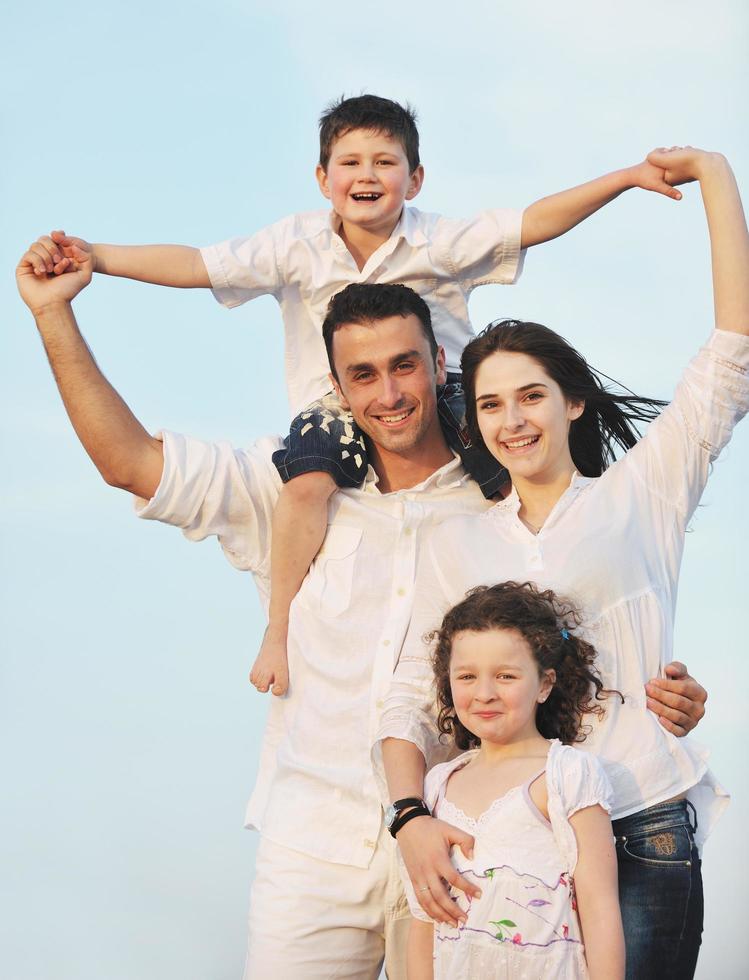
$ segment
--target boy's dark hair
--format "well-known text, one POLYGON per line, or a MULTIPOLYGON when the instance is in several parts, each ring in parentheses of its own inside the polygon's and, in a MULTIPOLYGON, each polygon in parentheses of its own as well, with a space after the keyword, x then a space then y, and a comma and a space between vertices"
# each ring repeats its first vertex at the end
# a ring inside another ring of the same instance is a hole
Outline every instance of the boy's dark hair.
POLYGON ((327 170, 334 141, 352 130, 360 130, 383 133, 399 141, 402 145, 408 161, 410 174, 414 172, 420 164, 419 151, 419 136, 416 124, 416 113, 408 104, 404 107, 393 101, 370 94, 365 94, 351 98, 342 97, 328 106, 322 114, 319 121, 320 137, 320 164, 323 170, 327 170))
POLYGON ((333 358, 333 338, 336 331, 344 324, 363 324, 383 320, 390 317, 415 315, 419 320, 424 336, 428 342, 432 359, 436 361, 438 346, 432 327, 430 310, 425 301, 412 289, 400 284, 351 283, 331 298, 322 328, 323 336, 331 372, 335 379, 339 381, 333 358))
POLYGON ((543 369, 559 386, 568 402, 585 402, 583 414, 571 423, 569 434, 569 448, 575 467, 583 476, 598 477, 615 460, 615 446, 628 450, 636 444, 640 436, 637 424, 655 419, 666 402, 637 395, 616 382, 619 391, 613 390, 600 379, 612 380, 589 366, 584 357, 560 335, 540 324, 514 320, 494 321, 467 344, 461 358, 462 377, 466 400, 466 420, 473 445, 485 447, 478 425, 476 401, 476 375, 481 363, 493 354, 502 351, 524 353, 538 362, 543 369))
POLYGON ((531 583, 519 584, 511 581, 491 586, 480 586, 469 591, 464 599, 447 612, 440 627, 425 637, 426 642, 434 642, 433 663, 439 711, 438 727, 441 734, 451 735, 460 749, 477 747, 481 741, 462 724, 456 716, 450 684, 450 659, 455 634, 467 631, 483 632, 498 629, 514 629, 528 643, 540 674, 551 668, 556 672, 556 680, 545 702, 539 704, 536 713, 536 727, 544 738, 558 738, 565 744, 583 741, 591 728, 581 726, 583 713, 603 715, 604 707, 595 702, 615 693, 624 701, 620 692, 605 690, 594 665, 596 650, 572 631, 581 621, 573 606, 550 590, 541 591, 531 583))

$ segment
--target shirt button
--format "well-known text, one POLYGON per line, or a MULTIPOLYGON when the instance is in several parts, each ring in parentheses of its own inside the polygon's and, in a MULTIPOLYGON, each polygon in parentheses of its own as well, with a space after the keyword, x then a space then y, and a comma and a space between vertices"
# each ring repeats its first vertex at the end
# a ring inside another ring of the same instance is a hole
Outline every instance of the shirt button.
POLYGON ((369 839, 365 839, 363 842, 365 847, 373 849, 377 846, 375 841, 369 839))
POLYGON ((388 638, 383 641, 383 645, 387 647, 388 646, 389 646, 391 642, 388 638))
POLYGON ((384 700, 379 698, 376 702, 376 707, 381 710, 384 706, 384 700))
POLYGON ((404 532, 404 533, 406 536, 410 536, 412 533, 412 529, 410 528, 406 528, 404 532))
POLYGON ((401 587, 397 589, 397 594, 400 598, 406 595, 406 590, 402 587, 401 587))

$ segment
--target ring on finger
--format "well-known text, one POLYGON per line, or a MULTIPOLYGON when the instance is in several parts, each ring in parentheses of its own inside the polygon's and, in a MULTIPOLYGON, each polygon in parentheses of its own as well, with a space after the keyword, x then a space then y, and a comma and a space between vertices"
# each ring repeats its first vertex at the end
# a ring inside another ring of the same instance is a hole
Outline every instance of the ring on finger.
POLYGON ((419 893, 423 892, 428 891, 430 890, 428 885, 426 885, 419 888, 418 889, 419 893))

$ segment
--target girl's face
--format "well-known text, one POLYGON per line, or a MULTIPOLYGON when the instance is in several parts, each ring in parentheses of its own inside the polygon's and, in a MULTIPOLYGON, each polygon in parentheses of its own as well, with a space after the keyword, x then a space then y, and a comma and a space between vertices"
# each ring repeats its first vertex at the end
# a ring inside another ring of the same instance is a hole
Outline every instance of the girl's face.
POLYGON ((574 469, 568 442, 570 423, 582 414, 585 404, 569 402, 558 385, 535 359, 524 353, 498 351, 486 358, 476 372, 475 394, 478 425, 487 448, 509 471, 514 483, 518 479, 540 483, 552 482, 574 469))
POLYGON ((457 633, 453 639, 450 663, 450 683, 455 711, 461 724, 485 743, 508 744, 524 740, 537 734, 535 719, 538 704, 546 700, 555 680, 554 670, 547 670, 541 675, 528 643, 515 629, 493 629, 484 631, 466 631, 457 633))

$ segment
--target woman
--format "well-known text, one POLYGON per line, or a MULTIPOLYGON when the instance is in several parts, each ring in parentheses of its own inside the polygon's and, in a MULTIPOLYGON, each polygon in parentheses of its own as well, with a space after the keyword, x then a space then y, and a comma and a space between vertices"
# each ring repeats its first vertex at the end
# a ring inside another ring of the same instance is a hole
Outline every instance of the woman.
MULTIPOLYGON (((512 493, 480 518, 451 520, 436 531, 423 556, 415 613, 379 730, 391 799, 414 796, 427 759, 430 765, 440 758, 432 717, 429 655, 420 638, 469 587, 509 579, 532 582, 565 595, 583 609, 584 628, 599 654, 598 665, 605 686, 625 694, 623 705, 611 704, 600 724, 594 718, 584 747, 599 754, 614 788, 614 822, 629 977, 687 978, 694 975, 702 927, 702 883, 694 833, 703 838, 725 802, 700 750, 666 731, 649 710, 642 688, 671 658, 675 601, 685 530, 702 493, 712 462, 749 406, 749 238, 736 182, 725 157, 688 147, 654 151, 648 160, 666 170, 670 184, 699 180, 710 233, 717 330, 684 373, 673 400, 638 443, 631 422, 655 415, 653 400, 608 395, 581 357, 554 333, 534 324, 499 323, 490 327, 465 350, 462 366, 470 422, 475 434, 510 472, 512 493), (631 449, 612 466, 614 442, 631 449)), ((439 918, 443 891, 439 875, 457 881, 433 860, 437 838, 450 839, 439 822, 422 817, 403 822, 397 838, 418 897, 427 911, 439 918)))

